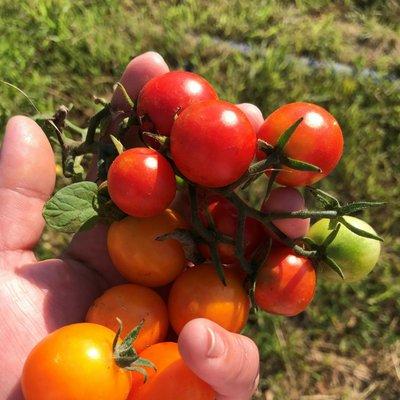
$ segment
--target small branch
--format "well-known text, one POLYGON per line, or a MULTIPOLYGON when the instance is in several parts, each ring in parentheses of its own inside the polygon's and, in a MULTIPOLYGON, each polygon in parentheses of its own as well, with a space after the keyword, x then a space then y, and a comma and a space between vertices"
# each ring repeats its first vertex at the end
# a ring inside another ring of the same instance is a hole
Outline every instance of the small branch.
POLYGON ((93 144, 95 139, 96 131, 102 120, 109 115, 110 115, 110 107, 111 106, 107 105, 105 107, 98 112, 90 119, 85 142, 88 145, 93 144))
POLYGON ((218 243, 216 234, 206 228, 203 224, 199 216, 198 203, 197 194, 197 190, 195 186, 189 184, 189 192, 191 208, 191 218, 192 224, 197 234, 206 242, 210 249, 211 255, 212 260, 216 268, 216 271, 223 284, 226 286, 226 282, 222 264, 219 256, 217 244, 218 243))
POLYGON ((239 209, 239 212, 237 220, 236 244, 235 247, 235 254, 238 259, 240 264, 245 271, 250 274, 253 272, 251 265, 246 258, 245 249, 245 231, 246 215, 244 209, 239 209))

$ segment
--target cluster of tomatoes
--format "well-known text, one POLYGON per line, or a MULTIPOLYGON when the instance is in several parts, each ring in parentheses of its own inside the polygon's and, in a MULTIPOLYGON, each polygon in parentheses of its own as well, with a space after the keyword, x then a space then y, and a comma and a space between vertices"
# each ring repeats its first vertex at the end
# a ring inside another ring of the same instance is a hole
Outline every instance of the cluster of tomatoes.
MULTIPOLYGON (((88 310, 85 323, 65 327, 51 334, 35 347, 25 363, 22 385, 27 399, 71 398, 76 399, 171 399, 212 400, 215 396, 213 390, 190 371, 181 358, 176 343, 166 342, 172 331, 178 335, 189 320, 200 317, 212 320, 231 332, 240 332, 246 323, 251 305, 246 276, 235 251, 237 230, 238 210, 220 191, 241 179, 255 159, 266 159, 268 153, 257 148, 261 139, 270 150, 278 146, 282 134, 298 120, 302 120, 266 174, 271 175, 280 186, 270 190, 260 209, 266 213, 281 213, 305 210, 304 198, 297 187, 313 184, 330 173, 341 158, 343 147, 342 131, 334 117, 321 107, 307 103, 288 103, 272 113, 258 129, 238 106, 219 99, 213 87, 202 77, 189 72, 175 71, 152 79, 142 89, 136 102, 136 113, 142 129, 165 137, 169 146, 163 149, 146 146, 127 149, 117 156, 108 170, 107 186, 111 200, 127 216, 112 223, 108 232, 108 251, 115 267, 129 283, 108 289, 88 310), (225 283, 221 280, 213 264, 210 244, 200 240, 196 247, 205 261, 189 267, 182 243, 172 237, 161 241, 155 239, 161 235, 179 230, 193 230, 192 222, 186 217, 190 206, 185 195, 186 187, 177 185, 177 175, 199 189, 199 218, 204 228, 219 233, 214 238, 223 237, 216 247, 219 259, 224 266, 225 283), (123 322, 122 337, 143 321, 140 331, 133 343, 136 365, 133 372, 116 362, 112 344, 119 327, 117 317, 123 322), (96 366, 97 381, 91 383, 85 380, 84 358, 96 366), (66 376, 74 382, 69 393, 59 394, 60 378, 66 376), (317 170, 296 169, 296 161, 314 165, 317 170), (53 376, 53 382, 43 382, 41 376, 53 376), (62 369, 64 373, 43 373, 62 369), (148 380, 143 379, 142 371, 147 372, 148 380), (40 368, 34 360, 41 357, 40 368), (188 381, 191 385, 181 385, 182 380, 188 381)), ((275 234, 257 219, 246 216, 244 228, 244 256, 250 262, 259 249, 269 241, 273 243, 268 255, 256 273, 254 297, 257 307, 274 314, 293 316, 305 310, 313 299, 317 281, 316 270, 311 260, 283 245, 275 234)), ((358 236, 343 225, 325 250, 340 265, 348 282, 361 279, 373 268, 379 255, 380 244, 372 239, 358 236)), ((307 236, 317 245, 322 245, 331 232, 329 220, 323 219, 311 226, 308 218, 278 218, 272 222, 288 239, 295 240, 307 236)), ((373 229, 363 221, 352 217, 345 217, 353 226, 374 233, 373 229)))

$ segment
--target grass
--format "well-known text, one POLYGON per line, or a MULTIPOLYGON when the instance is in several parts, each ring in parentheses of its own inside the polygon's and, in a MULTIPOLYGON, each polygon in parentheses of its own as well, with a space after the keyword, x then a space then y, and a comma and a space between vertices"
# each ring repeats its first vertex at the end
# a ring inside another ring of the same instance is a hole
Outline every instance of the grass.
MULTIPOLYGON (((316 102, 329 109, 337 118, 343 129, 346 147, 340 166, 320 185, 346 201, 357 199, 380 199, 390 203, 386 208, 362 214, 386 240, 380 264, 369 277, 359 284, 340 286, 321 283, 315 301, 307 312, 296 318, 287 319, 259 314, 253 315, 247 331, 258 343, 262 354, 262 381, 255 399, 324 400, 361 399, 394 400, 400 398, 400 223, 400 124, 400 89, 398 60, 400 55, 400 7, 397 1, 269 1, 155 1, 147 0, 129 1, 107 0, 103 1, 23 0, 16 2, 0 1, 0 79, 13 83, 25 91, 41 111, 52 111, 58 104, 74 102, 74 116, 82 125, 93 111, 92 95, 109 96, 113 84, 132 55, 151 49, 159 51, 173 67, 182 67, 189 59, 196 69, 214 84, 222 97, 231 101, 254 102, 267 114, 283 103, 296 100, 316 102), (305 56, 322 61, 346 63, 352 67, 351 74, 340 74, 329 66, 315 70, 298 60, 305 56), (214 38, 250 44, 250 51, 245 53, 214 38), (365 67, 375 69, 377 77, 363 76, 365 67)), ((0 133, 9 115, 17 113, 33 114, 34 110, 25 98, 11 88, 0 85, 0 133)), ((37 251, 40 257, 50 257, 67 243, 68 237, 46 231, 37 251)))

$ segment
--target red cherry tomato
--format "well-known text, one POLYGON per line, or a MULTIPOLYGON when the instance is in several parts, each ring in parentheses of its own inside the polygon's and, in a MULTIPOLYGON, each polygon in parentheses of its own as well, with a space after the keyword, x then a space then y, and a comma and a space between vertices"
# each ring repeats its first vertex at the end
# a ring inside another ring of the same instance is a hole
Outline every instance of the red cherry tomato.
MULTIPOLYGON (((236 238, 238 212, 236 207, 228 200, 221 196, 212 196, 208 201, 207 211, 215 225, 216 230, 232 238, 236 238)), ((249 258, 261 243, 265 236, 263 226, 259 221, 247 216, 245 224, 245 255, 249 258)), ((233 244, 219 243, 218 246, 219 255, 222 263, 229 264, 236 262, 235 249, 233 244)), ((205 244, 199 244, 199 250, 206 259, 210 259, 211 256, 209 246, 205 244)), ((204 211, 201 216, 204 225, 208 227, 208 220, 204 211)))
POLYGON ((134 148, 123 152, 113 162, 108 172, 108 189, 112 200, 120 209, 129 215, 137 217, 151 217, 159 214, 167 208, 174 198, 176 191, 176 182, 174 172, 168 161, 161 154, 154 150, 146 148, 134 148))
POLYGON ((311 261, 307 258, 296 255, 290 248, 284 247, 278 247, 272 249, 268 257, 263 266, 259 270, 256 281, 255 294, 255 299, 258 306, 269 313, 287 316, 294 316, 304 311, 312 300, 314 296, 316 285, 316 273, 311 261))
MULTIPOLYGON (((282 172, 278 174, 276 181, 281 184, 287 186, 302 186, 309 185, 318 181, 326 176, 335 168, 341 157, 343 150, 343 139, 342 132, 338 123, 332 115, 320 106, 308 103, 297 102, 284 105, 276 110, 266 118, 258 133, 258 138, 263 140, 275 146, 279 138, 295 121, 302 117, 304 118, 286 145, 284 151, 286 155, 292 158, 307 162, 319 167, 323 172, 317 172, 299 171, 284 167, 282 172)), ((265 154, 260 151, 256 154, 260 159, 265 158, 265 154)))
POLYGON ((218 100, 210 100, 193 104, 184 110, 175 121, 171 133, 171 150, 172 156, 178 168, 186 178, 198 184, 207 187, 221 187, 234 182, 246 172, 255 154, 256 146, 256 135, 250 122, 244 113, 233 104, 218 100))
MULTIPOLYGON (((282 212, 299 211, 305 209, 305 204, 304 199, 300 192, 297 189, 288 187, 279 187, 272 190, 267 200, 263 204, 261 208, 262 212, 282 212)), ((287 236, 292 239, 296 239, 305 236, 309 229, 310 223, 310 219, 290 218, 278 219, 272 221, 274 225, 278 228, 287 236)), ((272 231, 268 230, 268 233, 275 239, 279 239, 272 231)))
POLYGON ((216 92, 209 82, 200 76, 191 72, 181 71, 173 71, 160 76, 155 77, 145 84, 140 93, 137 102, 137 113, 139 117, 148 117, 151 121, 158 133, 165 135, 169 135, 173 124, 176 113, 182 111, 191 104, 199 101, 218 98, 216 92))

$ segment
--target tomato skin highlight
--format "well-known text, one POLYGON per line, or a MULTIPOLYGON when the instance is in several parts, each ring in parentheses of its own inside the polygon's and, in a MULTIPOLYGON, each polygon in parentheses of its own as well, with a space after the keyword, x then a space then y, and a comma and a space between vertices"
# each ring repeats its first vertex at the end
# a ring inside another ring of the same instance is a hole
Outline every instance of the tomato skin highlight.
POLYGON ((181 112, 173 125, 171 133, 171 154, 178 168, 184 176, 193 182, 206 187, 221 187, 231 184, 242 176, 247 170, 254 157, 256 148, 256 135, 252 126, 246 115, 236 106, 228 102, 217 100, 210 100, 193 104, 181 112))
POLYGON ((229 331, 237 333, 243 329, 247 321, 250 306, 250 302, 246 292, 243 287, 242 278, 233 269, 224 269, 227 285, 225 287, 217 275, 215 268, 212 264, 201 264, 201 265, 189 268, 180 275, 175 281, 170 291, 168 303, 169 317, 171 325, 178 335, 186 323, 195 318, 206 318, 213 321, 229 331))
POLYGON ((164 211, 174 199, 176 191, 176 182, 174 172, 168 161, 159 153, 152 149, 139 147, 131 149, 125 151, 117 157, 109 168, 107 182, 110 196, 114 203, 123 211, 129 215, 137 217, 149 217, 157 215, 164 211))
MULTIPOLYGON (((236 236, 238 212, 237 208, 228 200, 221 196, 212 196, 209 200, 206 208, 214 223, 217 231, 234 239, 236 236)), ((247 216, 245 223, 245 254, 248 259, 261 243, 265 237, 264 229, 262 224, 253 218, 247 216)), ((231 264, 238 261, 235 253, 235 249, 234 245, 225 243, 218 243, 218 251, 222 264, 231 264)), ((208 245, 204 243, 200 243, 198 247, 203 256, 207 259, 211 258, 210 250, 208 245)), ((204 212, 200 214, 204 226, 208 227, 208 221, 204 212)))
MULTIPOLYGON (((327 255, 333 259, 340 267, 344 275, 344 282, 355 282, 360 280, 367 276, 372 270, 378 261, 381 249, 381 245, 379 241, 372 239, 362 237, 352 232, 347 228, 341 224, 340 228, 337 235, 331 244, 326 248, 327 255)), ((332 230, 329 227, 329 219, 322 219, 312 225, 307 235, 318 244, 322 243, 332 230)), ((319 276, 328 280, 339 282, 343 282, 342 278, 328 267, 321 264, 318 269, 319 276)), ((351 216, 344 216, 346 221, 357 228, 367 231, 376 235, 376 233, 372 227, 364 221, 351 216)))
POLYGON ((86 400, 90 399, 105 400, 125 400, 129 393, 132 380, 130 372, 119 368, 113 359, 112 348, 115 333, 107 328, 96 324, 84 323, 80 323, 62 327, 49 335, 36 345, 29 355, 25 363, 21 380, 23 393, 25 400, 86 400))
POLYGON ((157 236, 174 231, 175 229, 187 227, 186 223, 177 212, 168 209, 159 215, 149 218, 139 218, 127 217, 119 221, 113 222, 108 231, 107 241, 108 251, 112 261, 117 270, 130 282, 149 287, 156 287, 165 285, 171 282, 176 278, 186 265, 185 255, 182 246, 178 241, 171 239, 160 241, 154 240, 157 236))
POLYGON ((157 368, 157 372, 147 367, 148 379, 144 384, 143 376, 135 372, 132 373, 132 390, 127 400, 214 400, 216 395, 212 388, 193 373, 185 364, 179 352, 177 343, 169 342, 165 342, 151 346, 140 353, 140 357, 144 358, 153 362, 157 368))
MULTIPOLYGON (((303 197, 297 189, 289 187, 280 187, 272 189, 272 190, 267 200, 263 202, 261 209, 264 212, 288 212, 305 210, 305 202, 303 197)), ((290 218, 280 219, 272 220, 273 224, 283 232, 287 236, 292 239, 296 239, 305 236, 309 229, 310 223, 310 219, 290 218)), ((269 235, 273 238, 279 241, 279 238, 271 231, 266 228, 269 235)))
MULTIPOLYGON (((272 145, 276 145, 280 136, 295 122, 302 117, 304 118, 286 145, 284 151, 286 155, 292 158, 307 162, 320 167, 322 171, 321 173, 317 172, 297 171, 284 166, 282 171, 277 175, 276 182, 285 186, 303 186, 312 184, 320 180, 326 176, 336 167, 343 153, 343 138, 341 128, 333 116, 327 111, 321 107, 310 103, 297 102, 283 105, 268 116, 261 127, 258 132, 258 138, 263 140, 272 145)), ((256 157, 260 159, 265 158, 265 154, 259 150, 256 157)))
POLYGON ((88 311, 86 318, 87 322, 99 324, 107 327, 117 332, 119 325, 116 318, 118 317, 123 323, 123 328, 120 336, 124 338, 144 319, 144 323, 137 338, 133 344, 136 351, 140 352, 151 345, 165 340, 168 330, 169 323, 168 316, 168 311, 166 305, 159 295, 152 289, 142 286, 134 284, 126 284, 113 287, 104 292, 103 295, 96 299, 88 311))
POLYGON ((159 134, 169 136, 174 120, 175 115, 194 103, 205 100, 217 99, 218 97, 213 87, 209 82, 199 75, 185 71, 174 71, 155 77, 145 84, 139 94, 137 102, 137 113, 140 118, 148 117, 159 134))
POLYGON ((314 297, 316 285, 316 272, 310 260, 304 257, 298 256, 289 248, 281 246, 272 249, 267 259, 259 271, 256 279, 255 296, 256 303, 260 308, 269 313, 287 316, 294 316, 300 313, 306 309, 314 297))

